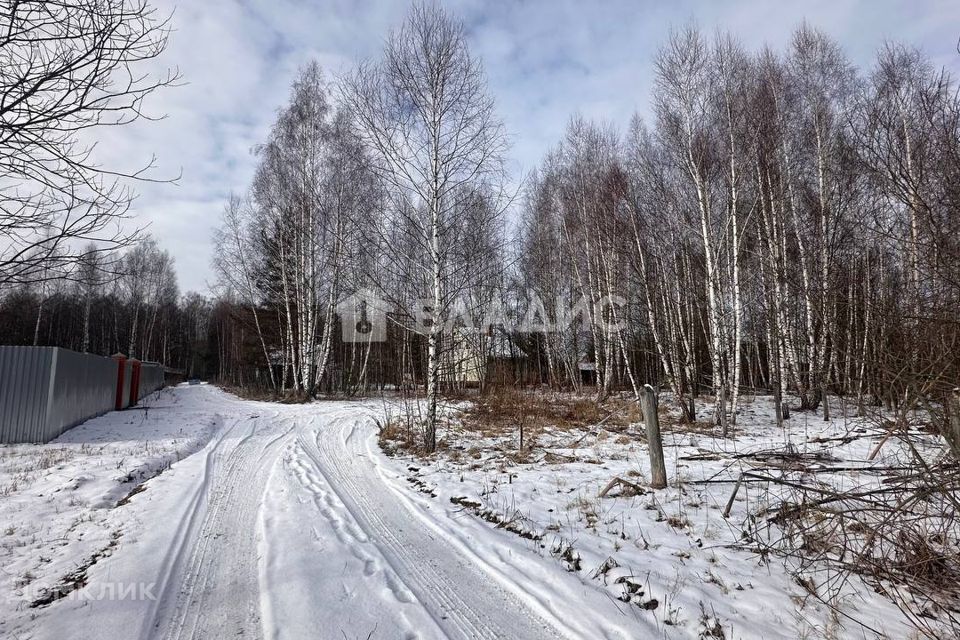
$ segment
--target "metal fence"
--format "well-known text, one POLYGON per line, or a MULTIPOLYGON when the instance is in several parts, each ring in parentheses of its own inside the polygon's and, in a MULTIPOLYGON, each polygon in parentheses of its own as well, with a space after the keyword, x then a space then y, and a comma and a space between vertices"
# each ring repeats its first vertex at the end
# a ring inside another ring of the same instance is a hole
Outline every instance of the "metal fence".
POLYGON ((138 400, 162 387, 165 381, 165 367, 159 363, 151 362, 142 362, 139 383, 139 389, 138 400))
POLYGON ((0 346, 0 443, 48 442, 70 428, 92 417, 132 404, 163 385, 163 367, 155 363, 140 363, 139 384, 135 398, 131 398, 131 386, 135 385, 133 371, 136 365, 130 361, 79 353, 55 347, 0 346), (123 376, 118 375, 122 366, 123 376))

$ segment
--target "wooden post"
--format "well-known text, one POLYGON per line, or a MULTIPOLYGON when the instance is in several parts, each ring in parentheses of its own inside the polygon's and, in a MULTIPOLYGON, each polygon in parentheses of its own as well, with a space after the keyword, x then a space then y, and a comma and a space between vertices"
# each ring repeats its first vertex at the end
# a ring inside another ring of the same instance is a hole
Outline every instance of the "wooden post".
POLYGON ((729 499, 723 512, 723 517, 728 518, 733 505, 737 494, 741 486, 743 479, 743 474, 741 473, 738 478, 729 499))
POLYGON ((641 406, 646 429, 651 470, 651 487, 655 489, 665 488, 667 484, 666 473, 661 435, 659 427, 657 394, 651 385, 646 384, 641 392, 641 406))
POLYGON ((783 412, 784 406, 782 402, 782 395, 779 380, 774 387, 774 394, 775 414, 777 427, 782 429, 784 426, 784 416, 783 412))
POLYGON ((946 404, 947 424, 945 425, 947 429, 944 435, 950 447, 952 453, 955 458, 960 459, 960 388, 955 388, 948 396, 946 404))
POLYGON ((128 407, 133 407, 138 403, 139 397, 139 388, 141 368, 141 363, 138 359, 134 358, 127 361, 131 363, 131 377, 128 401, 128 407))
POLYGON ((831 421, 831 416, 828 396, 827 393, 827 385, 825 381, 821 385, 821 397, 823 405, 823 417, 824 421, 831 421))

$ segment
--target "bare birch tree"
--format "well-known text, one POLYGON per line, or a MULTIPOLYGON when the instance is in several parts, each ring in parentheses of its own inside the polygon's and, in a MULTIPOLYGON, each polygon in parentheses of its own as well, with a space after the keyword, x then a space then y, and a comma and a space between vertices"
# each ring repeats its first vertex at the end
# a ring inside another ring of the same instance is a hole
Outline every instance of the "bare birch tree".
MULTIPOLYGON (((507 145, 502 123, 497 119, 480 62, 470 54, 463 25, 437 5, 420 3, 413 6, 402 26, 389 35, 382 60, 365 63, 345 81, 344 99, 357 123, 357 131, 374 156, 373 166, 386 185, 391 201, 391 214, 405 219, 405 226, 415 240, 415 248, 429 259, 421 266, 426 272, 431 311, 435 319, 427 334, 427 376, 426 446, 431 450, 436 446, 437 404, 440 390, 442 353, 442 325, 454 298, 443 288, 448 279, 447 251, 477 188, 498 195, 503 176, 503 153, 507 145)), ((393 250, 389 258, 397 264, 406 262, 406 257, 393 250)))

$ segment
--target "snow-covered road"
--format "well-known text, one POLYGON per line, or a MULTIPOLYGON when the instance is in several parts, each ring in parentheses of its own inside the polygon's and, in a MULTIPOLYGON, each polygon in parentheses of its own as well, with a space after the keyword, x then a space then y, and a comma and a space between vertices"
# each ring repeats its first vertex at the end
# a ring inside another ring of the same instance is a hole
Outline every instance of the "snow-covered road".
POLYGON ((260 503, 268 477, 280 450, 292 431, 289 421, 275 413, 247 416, 232 421, 201 455, 205 458, 203 480, 181 526, 180 535, 168 553, 156 607, 149 619, 150 623, 143 636, 159 638, 199 638, 256 637, 260 635, 256 531, 260 503))
POLYGON ((382 455, 377 445, 374 417, 383 412, 380 402, 324 402, 308 405, 280 405, 242 401, 203 384, 172 390, 181 406, 202 407, 214 414, 215 431, 206 446, 154 479, 113 516, 123 533, 115 550, 89 568, 84 592, 98 596, 64 598, 36 611, 10 631, 31 638, 401 638, 642 638, 656 630, 632 610, 538 554, 531 543, 464 514, 456 505, 442 503, 409 487, 404 469, 382 455), (111 597, 130 585, 149 585, 144 598, 102 597, 106 583, 111 597))

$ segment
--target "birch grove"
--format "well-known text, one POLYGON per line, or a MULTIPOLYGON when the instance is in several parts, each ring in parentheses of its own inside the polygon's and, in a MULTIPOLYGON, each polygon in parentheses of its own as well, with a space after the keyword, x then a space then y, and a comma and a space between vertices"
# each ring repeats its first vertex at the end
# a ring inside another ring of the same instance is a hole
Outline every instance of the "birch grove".
POLYGON ((670 33, 655 60, 650 116, 635 115, 625 130, 575 114, 537 167, 521 180, 518 197, 509 198, 506 136, 479 61, 471 55, 462 25, 440 7, 417 5, 387 40, 382 56, 329 81, 314 64, 303 69, 269 139, 258 151, 258 171, 249 191, 228 204, 217 240, 222 309, 211 324, 231 345, 223 375, 281 393, 360 392, 375 387, 425 393, 425 446, 436 446, 439 397, 469 384, 542 384, 592 395, 597 402, 622 391, 639 397, 645 384, 660 385, 685 421, 708 420, 726 434, 736 427, 743 394, 770 393, 781 403, 831 418, 828 396, 849 396, 861 412, 940 394, 957 379, 955 310, 959 299, 956 177, 960 171, 960 106, 954 81, 919 52, 891 42, 879 51, 871 69, 856 69, 837 42, 803 23, 782 48, 749 51, 728 34, 707 35, 689 27, 670 33), (381 344, 344 343, 338 339, 338 301, 370 288, 389 306, 386 340, 381 344), (478 330, 473 322, 485 316, 497 319, 478 330))
POLYGON ((223 293, 239 300, 252 321, 253 331, 266 371, 263 378, 275 390, 288 388, 311 397, 331 379, 330 359, 336 327, 335 308, 346 290, 355 285, 361 268, 365 254, 359 244, 361 228, 368 225, 378 207, 379 189, 374 182, 364 150, 350 128, 343 110, 330 105, 330 89, 318 64, 312 63, 303 68, 294 84, 289 105, 280 112, 268 141, 256 150, 259 162, 250 192, 244 197, 234 196, 225 209, 216 241, 216 263, 223 293))
MULTIPOLYGON (((566 285, 579 294, 594 296, 594 269, 626 275, 616 286, 632 299, 628 354, 621 366, 608 369, 617 387, 629 387, 631 369, 650 372, 650 362, 688 421, 696 419, 695 397, 709 390, 715 423, 725 428, 735 424, 742 389, 796 394, 800 409, 829 411, 826 394, 854 393, 862 410, 865 396, 894 406, 915 378, 941 377, 956 369, 952 358, 935 358, 914 340, 933 334, 942 349, 952 344, 954 333, 937 317, 958 294, 942 260, 956 248, 945 236, 953 193, 943 180, 958 147, 956 86, 917 52, 894 44, 881 51, 869 78, 858 74, 837 43, 808 25, 800 25, 783 54, 767 49, 751 55, 726 34, 709 39, 692 27, 673 32, 655 60, 654 119, 648 124, 637 116, 622 139, 608 128, 575 117, 565 138, 530 178, 523 216, 526 287, 533 291, 555 291, 566 285), (594 209, 603 221, 584 225, 584 197, 609 187, 609 174, 624 171, 630 188, 610 197, 623 199, 620 205, 594 209), (582 131, 601 132, 611 155, 588 173, 571 154, 582 131), (628 224, 619 224, 619 207, 629 208, 628 224), (894 293, 902 282, 906 297, 894 293)), ((566 356, 570 362, 588 360, 598 366, 598 385, 606 386, 604 336, 582 330, 566 356)), ((556 334, 542 339, 550 379, 578 386, 575 371, 559 372, 556 334)))

